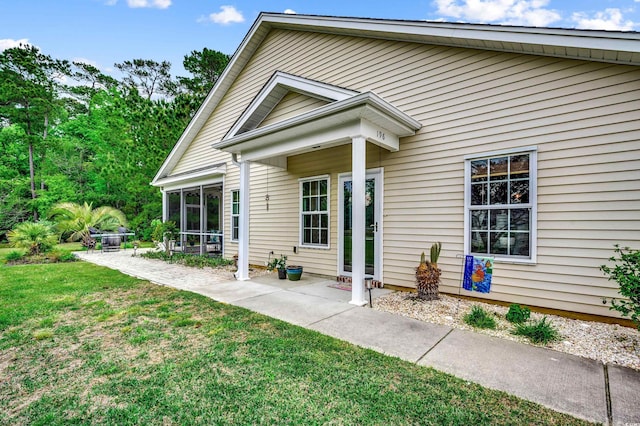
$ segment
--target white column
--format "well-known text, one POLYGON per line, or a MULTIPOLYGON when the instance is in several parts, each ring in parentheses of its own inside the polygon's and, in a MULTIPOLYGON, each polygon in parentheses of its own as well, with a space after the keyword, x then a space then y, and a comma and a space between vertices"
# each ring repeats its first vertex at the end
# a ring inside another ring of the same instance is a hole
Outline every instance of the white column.
POLYGON ((365 272, 365 197, 366 175, 366 140, 363 136, 352 137, 352 299, 349 303, 360 306, 364 306, 367 303, 365 299, 365 286, 364 282, 365 272))
POLYGON ((249 253, 249 197, 250 175, 250 163, 243 160, 240 164, 240 191, 239 222, 238 265, 238 270, 235 275, 237 280, 248 280, 249 276, 248 267, 249 263, 248 259, 249 253))
POLYGON ((162 195, 162 220, 163 222, 168 220, 168 199, 167 201, 168 195, 166 191, 167 190, 162 189, 161 191, 162 195))

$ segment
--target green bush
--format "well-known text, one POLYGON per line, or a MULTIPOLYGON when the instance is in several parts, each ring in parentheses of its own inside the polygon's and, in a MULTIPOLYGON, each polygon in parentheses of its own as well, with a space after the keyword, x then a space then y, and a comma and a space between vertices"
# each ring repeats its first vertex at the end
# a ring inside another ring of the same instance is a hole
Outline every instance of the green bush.
POLYGON ((48 252, 57 242, 57 238, 54 232, 52 224, 42 221, 40 222, 23 222, 15 226, 13 230, 8 233, 8 237, 12 247, 24 248, 28 250, 30 255, 37 255, 48 252))
POLYGON ((5 260, 8 262, 13 262, 18 261, 22 259, 24 255, 23 252, 17 250, 13 250, 11 251, 5 255, 5 260))
POLYGON ((496 324, 495 319, 488 313, 478 305, 474 305, 469 313, 465 315, 464 322, 476 328, 487 329, 496 329, 496 324))
POLYGON ((516 324, 523 323, 530 318, 530 309, 526 307, 522 307, 518 304, 511 304, 508 311, 506 315, 506 319, 510 322, 516 324))
POLYGON ((166 262, 201 268, 208 267, 216 268, 222 266, 233 264, 233 261, 219 257, 212 257, 188 254, 180 253, 175 253, 171 255, 167 255, 164 251, 148 251, 139 255, 145 258, 152 259, 162 260, 166 262))
POLYGON ((514 334, 524 336, 528 338, 534 343, 541 344, 546 344, 559 338, 559 333, 553 326, 551 321, 547 321, 547 317, 545 315, 540 321, 533 323, 517 325, 514 334))
POLYGON ((608 280, 616 281, 619 286, 619 294, 626 299, 612 299, 610 309, 619 311, 623 316, 628 317, 635 323, 640 331, 640 250, 634 250, 627 247, 622 248, 616 244, 614 251, 615 255, 608 259, 615 264, 613 268, 606 265, 601 265, 600 268, 608 278, 608 280))

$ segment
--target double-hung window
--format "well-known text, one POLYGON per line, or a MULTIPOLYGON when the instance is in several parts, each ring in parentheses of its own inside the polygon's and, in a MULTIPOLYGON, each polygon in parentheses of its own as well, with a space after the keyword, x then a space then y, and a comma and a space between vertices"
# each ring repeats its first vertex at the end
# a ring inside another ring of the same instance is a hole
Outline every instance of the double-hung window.
POLYGON ((239 226, 240 204, 240 194, 239 190, 232 190, 231 193, 231 241, 238 241, 239 237, 239 226))
POLYGON ((300 246, 329 248, 329 177, 327 176, 300 179, 300 246))
POLYGON ((535 261, 536 247, 536 150, 530 148, 524 151, 488 154, 486 156, 467 158, 465 168, 465 234, 466 253, 489 256, 516 261, 535 261))

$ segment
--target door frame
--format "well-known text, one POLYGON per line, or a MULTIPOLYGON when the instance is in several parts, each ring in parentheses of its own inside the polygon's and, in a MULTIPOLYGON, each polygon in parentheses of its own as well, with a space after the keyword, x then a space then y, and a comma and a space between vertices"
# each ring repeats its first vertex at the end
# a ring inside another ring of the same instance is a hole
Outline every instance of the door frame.
MULTIPOLYGON (((383 251, 383 198, 384 190, 383 186, 384 178, 384 169, 381 167, 366 170, 366 175, 365 179, 375 179, 374 210, 374 214, 377 220, 377 232, 374 233, 374 269, 373 280, 382 281, 383 273, 383 261, 382 257, 383 251)), ((344 195, 343 186, 345 181, 351 180, 352 172, 338 174, 338 201, 337 205, 338 219, 338 245, 337 276, 350 276, 353 274, 344 270, 344 195)))

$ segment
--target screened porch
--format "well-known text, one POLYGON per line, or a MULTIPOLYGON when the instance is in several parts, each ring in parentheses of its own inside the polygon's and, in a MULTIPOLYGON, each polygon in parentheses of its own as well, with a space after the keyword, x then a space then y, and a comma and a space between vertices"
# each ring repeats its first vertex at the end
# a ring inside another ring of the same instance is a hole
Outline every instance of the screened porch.
POLYGON ((179 230, 179 235, 177 239, 169 242, 169 247, 172 252, 177 253, 195 254, 213 256, 222 256, 223 250, 223 221, 222 184, 203 185, 187 188, 183 188, 165 192, 166 219, 175 222, 179 230))

